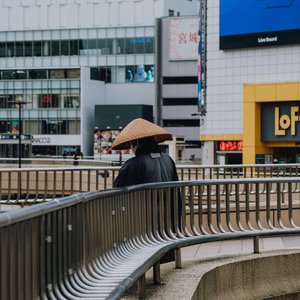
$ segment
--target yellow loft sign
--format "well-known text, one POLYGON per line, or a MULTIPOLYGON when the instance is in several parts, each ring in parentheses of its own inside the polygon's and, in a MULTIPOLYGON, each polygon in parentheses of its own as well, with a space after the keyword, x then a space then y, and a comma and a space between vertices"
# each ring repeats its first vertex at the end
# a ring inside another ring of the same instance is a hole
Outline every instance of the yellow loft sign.
POLYGON ((280 115, 280 109, 279 107, 275 107, 274 114, 274 130, 275 136, 284 136, 286 135, 286 131, 290 128, 290 135, 295 137, 296 133, 296 125, 300 120, 300 115, 298 114, 299 110, 299 106, 291 106, 290 109, 290 114, 284 114, 280 115))

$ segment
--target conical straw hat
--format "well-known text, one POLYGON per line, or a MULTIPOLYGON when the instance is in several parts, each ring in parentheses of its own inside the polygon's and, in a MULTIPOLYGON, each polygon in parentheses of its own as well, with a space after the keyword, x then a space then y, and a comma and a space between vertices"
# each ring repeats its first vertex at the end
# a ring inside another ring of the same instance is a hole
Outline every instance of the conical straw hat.
POLYGON ((163 128, 155 124, 141 118, 137 118, 130 122, 121 132, 117 137, 113 143, 112 148, 114 150, 130 149, 130 142, 138 139, 142 139, 148 137, 154 137, 154 140, 158 143, 168 140, 172 138, 172 134, 168 132, 163 128))

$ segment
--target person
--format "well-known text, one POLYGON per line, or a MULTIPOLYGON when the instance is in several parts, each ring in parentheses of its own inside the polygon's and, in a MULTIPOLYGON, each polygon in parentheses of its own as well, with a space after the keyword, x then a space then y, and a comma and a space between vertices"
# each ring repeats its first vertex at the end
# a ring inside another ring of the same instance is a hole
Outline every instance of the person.
POLYGON ((113 186, 116 187, 121 187, 145 183, 172 181, 179 181, 175 164, 171 157, 165 153, 162 153, 157 143, 159 143, 172 138, 171 134, 161 127, 155 124, 141 118, 137 118, 130 122, 115 139, 112 145, 112 150, 123 150, 131 148, 131 149, 135 156, 126 161, 120 170, 118 175, 115 180, 113 186))
MULTIPOLYGON (((121 187, 139 184, 148 183, 174 181, 179 181, 176 166, 172 158, 167 153, 162 153, 158 144, 164 141, 173 138, 171 134, 161 127, 155 124, 141 118, 137 118, 130 122, 115 139, 112 145, 112 150, 123 150, 131 148, 131 149, 135 156, 126 161, 124 165, 121 168, 113 184, 114 187, 121 187)), ((160 263, 164 263, 174 261, 175 257, 174 251, 170 251, 163 256, 160 263)), ((174 226, 174 194, 172 191, 171 198, 171 222, 173 228, 174 226)), ((180 191, 178 193, 178 219, 180 224, 181 209, 182 203, 180 191)), ((166 203, 166 197, 163 202, 166 203)), ((163 218, 167 218, 165 214, 163 218)), ((166 213, 165 208, 163 213, 166 213)))
POLYGON ((75 155, 75 157, 76 155, 78 160, 78 157, 81 159, 85 158, 84 157, 82 152, 78 149, 77 148, 75 155))
POLYGON ((63 156, 64 159, 66 159, 67 155, 67 153, 68 152, 64 151, 62 156, 63 156))
POLYGON ((74 153, 73 160, 74 158, 73 163, 73 165, 76 166, 78 165, 78 157, 76 153, 74 153))

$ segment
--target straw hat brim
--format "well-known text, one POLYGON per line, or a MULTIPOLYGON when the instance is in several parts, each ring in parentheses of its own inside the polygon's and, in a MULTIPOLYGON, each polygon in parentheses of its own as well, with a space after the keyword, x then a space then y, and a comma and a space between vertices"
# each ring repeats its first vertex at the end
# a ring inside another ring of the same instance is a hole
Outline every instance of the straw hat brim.
POLYGON ((172 134, 167 131, 163 128, 155 124, 141 118, 137 118, 130 122, 121 132, 117 137, 113 143, 112 148, 114 150, 121 150, 130 149, 130 144, 132 141, 141 139, 149 137, 153 137, 156 142, 160 143, 164 141, 172 139, 172 134))

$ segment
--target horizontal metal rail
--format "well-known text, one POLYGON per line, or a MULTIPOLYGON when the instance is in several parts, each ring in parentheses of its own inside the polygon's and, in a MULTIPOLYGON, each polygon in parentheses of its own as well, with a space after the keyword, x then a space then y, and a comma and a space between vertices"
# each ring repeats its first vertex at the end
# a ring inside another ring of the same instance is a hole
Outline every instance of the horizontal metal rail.
MULTIPOLYGON (((31 167, 23 168, 0 168, 0 203, 5 204, 15 204, 26 205, 49 201, 55 198, 91 191, 111 189, 114 181, 120 169, 120 166, 65 166, 49 167, 49 165, 41 167, 37 167, 38 165, 32 163, 31 167)), ((275 165, 228 165, 224 166, 214 165, 210 166, 192 165, 177 165, 177 170, 180 180, 228 179, 229 178, 265 178, 274 177, 278 178, 287 177, 298 177, 300 165, 296 164, 291 164, 281 165, 277 164, 275 165)), ((225 191, 222 186, 218 192, 224 195, 225 191)), ((257 192, 251 185, 249 193, 257 192)), ((294 189, 299 190, 299 183, 293 185, 294 189)), ((230 193, 235 193, 234 188, 231 187, 230 193)), ((242 188, 239 193, 247 192, 242 188)), ((265 193, 264 188, 258 192, 265 193)), ((209 192, 213 194, 217 191, 212 190, 209 192)), ((37 161, 30 160, 29 162, 33 163, 37 161)), ((193 191, 196 196, 198 191, 193 191)))
POLYGON ((295 188, 299 183, 300 178, 274 178, 246 179, 237 179, 188 181, 148 184, 113 190, 100 191, 74 195, 6 213, 0 214, 0 267, 0 299, 7 299, 119 299, 137 280, 139 284, 139 298, 143 298, 145 294, 144 275, 153 266, 155 273, 154 279, 159 282, 159 260, 167 252, 175 248, 177 268, 181 266, 179 248, 190 245, 215 241, 245 238, 253 238, 254 252, 259 252, 258 237, 300 233, 300 192, 295 188), (259 193, 263 185, 265 192, 259 193))

